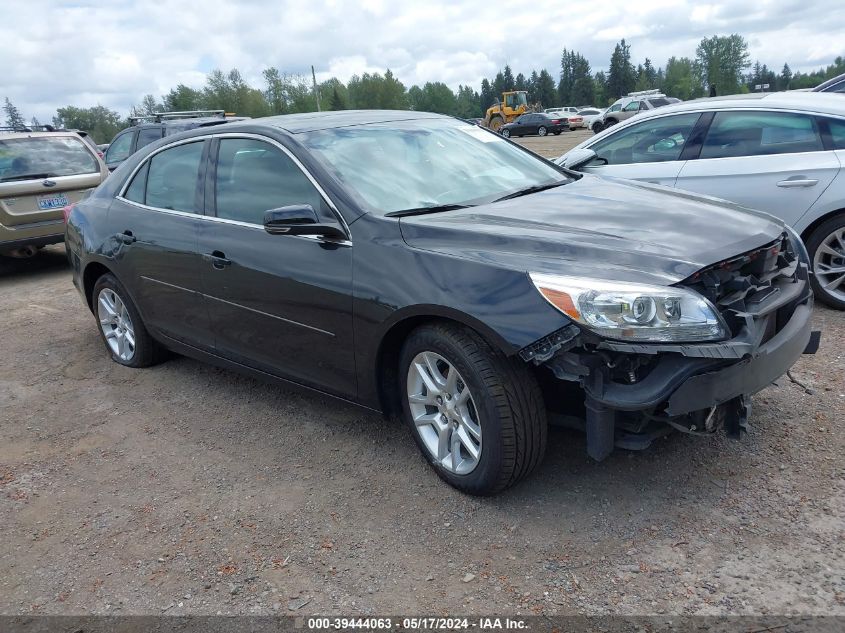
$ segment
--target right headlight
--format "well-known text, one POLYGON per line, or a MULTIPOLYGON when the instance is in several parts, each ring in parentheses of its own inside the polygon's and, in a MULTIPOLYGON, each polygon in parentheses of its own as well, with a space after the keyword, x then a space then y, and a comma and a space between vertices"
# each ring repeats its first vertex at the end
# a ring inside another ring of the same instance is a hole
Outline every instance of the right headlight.
POLYGON ((607 281, 595 279, 536 273, 529 273, 536 288, 551 305, 590 330, 604 337, 639 342, 696 342, 720 340, 726 338, 727 330, 713 305, 699 294, 684 288, 607 281))

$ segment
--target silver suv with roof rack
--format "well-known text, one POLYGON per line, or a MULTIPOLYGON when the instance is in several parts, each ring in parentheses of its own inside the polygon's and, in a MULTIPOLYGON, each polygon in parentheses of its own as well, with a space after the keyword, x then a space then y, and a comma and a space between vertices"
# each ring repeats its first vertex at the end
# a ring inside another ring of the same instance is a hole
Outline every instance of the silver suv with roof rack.
POLYGON ((668 97, 657 89, 632 92, 616 101, 607 109, 602 117, 593 123, 592 129, 596 133, 631 117, 640 112, 651 110, 671 104, 680 102, 680 99, 668 97))
POLYGON ((104 158, 109 170, 113 170, 121 163, 139 149, 164 137, 194 128, 211 126, 244 119, 249 117, 236 117, 222 110, 195 110, 193 111, 181 111, 163 112, 129 117, 131 126, 117 134, 108 146, 104 158))

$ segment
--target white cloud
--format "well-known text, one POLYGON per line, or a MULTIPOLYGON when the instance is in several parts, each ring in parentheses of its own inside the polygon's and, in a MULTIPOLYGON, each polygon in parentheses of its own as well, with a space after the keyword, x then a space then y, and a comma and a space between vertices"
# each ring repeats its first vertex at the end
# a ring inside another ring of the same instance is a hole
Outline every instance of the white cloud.
POLYGON ((845 4, 838 0, 815 0, 810 6, 803 0, 713 0, 704 4, 691 0, 640 0, 636 3, 575 4, 546 0, 500 9, 487 1, 409 0, 280 0, 107 0, 0 0, 0 98, 8 96, 25 115, 48 121, 58 106, 103 104, 124 114, 147 93, 161 95, 179 83, 200 87, 209 68, 238 68, 246 79, 258 87, 263 69, 273 65, 286 72, 308 74, 313 63, 321 80, 335 75, 345 81, 353 74, 391 69, 407 86, 433 81, 474 86, 508 62, 515 73, 544 68, 556 75, 562 48, 580 50, 596 70, 606 68, 614 42, 625 36, 636 64, 648 57, 659 66, 670 56, 692 56, 702 36, 738 32, 749 40, 752 58, 778 69, 787 61, 793 69, 811 70, 845 53, 845 4), (49 24, 32 16, 49 16, 49 24))

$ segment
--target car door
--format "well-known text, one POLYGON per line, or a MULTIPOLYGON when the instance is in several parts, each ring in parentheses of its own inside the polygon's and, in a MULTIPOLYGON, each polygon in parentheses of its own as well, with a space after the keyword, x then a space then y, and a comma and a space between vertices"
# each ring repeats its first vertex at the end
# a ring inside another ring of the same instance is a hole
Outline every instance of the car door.
POLYGON ((692 135, 700 116, 698 112, 646 119, 635 124, 622 127, 586 147, 596 152, 596 158, 581 170, 598 175, 634 179, 667 186, 674 186, 677 177, 685 163, 682 158, 685 145, 692 135))
POLYGON ((343 230, 343 224, 330 203, 291 154, 275 141, 257 136, 220 135, 212 148, 213 168, 206 195, 210 217, 204 222, 198 239, 205 258, 202 272, 218 354, 236 362, 347 397, 356 394, 352 325, 352 243, 300 236, 269 234, 263 229, 264 212, 289 205, 310 204, 325 223, 333 223, 343 230))
POLYGON ((136 130, 133 127, 122 132, 115 137, 107 149, 103 158, 109 170, 113 171, 116 167, 133 153, 133 144, 136 130))
POLYGON ((213 349, 213 341, 208 314, 202 294, 200 271, 202 260, 197 248, 198 229, 203 205, 203 166, 208 140, 190 139, 155 152, 137 168, 113 203, 109 215, 114 234, 115 258, 118 276, 129 289, 148 326, 173 339, 209 351, 213 349))
POLYGON ((519 116, 512 122, 510 130, 511 135, 515 135, 524 134, 525 125, 529 115, 524 114, 519 116))
POLYGON ((707 131, 698 158, 687 162, 682 169, 675 185, 679 188, 722 198, 774 214, 789 224, 794 224, 815 202, 839 172, 840 163, 833 151, 825 150, 818 122, 814 116, 802 113, 744 110, 717 112, 707 131))

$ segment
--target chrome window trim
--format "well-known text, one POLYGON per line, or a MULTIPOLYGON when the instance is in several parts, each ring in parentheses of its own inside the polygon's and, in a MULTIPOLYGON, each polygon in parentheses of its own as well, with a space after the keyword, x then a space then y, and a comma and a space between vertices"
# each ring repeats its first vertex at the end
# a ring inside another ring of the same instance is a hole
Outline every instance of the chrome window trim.
POLYGON ((192 137, 173 142, 156 149, 138 163, 130 174, 115 197, 123 202, 143 209, 176 215, 193 217, 209 221, 245 227, 264 231, 263 225, 245 222, 198 213, 180 211, 155 207, 129 200, 124 196, 138 172, 157 154, 168 149, 193 142, 203 142, 214 139, 241 138, 246 138, 268 143, 280 149, 308 179, 324 201, 329 207, 346 234, 348 239, 344 240, 331 240, 316 236, 281 236, 285 237, 295 237, 344 246, 352 246, 351 235, 348 225, 334 202, 319 183, 294 154, 280 143, 274 139, 259 134, 242 132, 232 132, 228 133, 211 133, 192 137))

